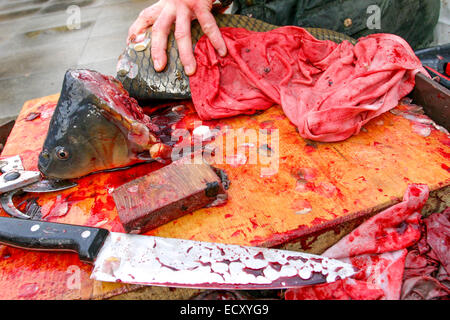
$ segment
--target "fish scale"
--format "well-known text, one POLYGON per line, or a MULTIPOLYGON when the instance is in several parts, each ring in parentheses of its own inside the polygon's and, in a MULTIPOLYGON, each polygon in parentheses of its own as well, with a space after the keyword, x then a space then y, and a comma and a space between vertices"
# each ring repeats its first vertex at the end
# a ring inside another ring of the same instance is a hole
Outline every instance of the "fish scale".
MULTIPOLYGON (((138 51, 134 49, 134 44, 128 46, 119 59, 117 74, 117 78, 133 98, 142 101, 153 99, 189 99, 191 95, 188 76, 184 73, 184 69, 179 56, 178 50, 173 31, 169 35, 168 39, 167 52, 168 59, 166 68, 161 72, 156 72, 151 57, 151 30, 148 30, 145 37, 150 39, 144 50, 138 51), (137 73, 129 72, 133 68, 137 68, 137 73)), ((216 22, 219 27, 231 27, 242 28, 253 31, 266 32, 279 27, 274 25, 252 18, 246 16, 221 14, 216 16, 216 22)), ((346 35, 330 30, 318 28, 304 28, 319 40, 330 40, 334 42, 339 43, 345 40, 355 44, 356 40, 346 35)), ((198 22, 194 21, 192 25, 191 32, 192 42, 194 46, 204 34, 198 22)))

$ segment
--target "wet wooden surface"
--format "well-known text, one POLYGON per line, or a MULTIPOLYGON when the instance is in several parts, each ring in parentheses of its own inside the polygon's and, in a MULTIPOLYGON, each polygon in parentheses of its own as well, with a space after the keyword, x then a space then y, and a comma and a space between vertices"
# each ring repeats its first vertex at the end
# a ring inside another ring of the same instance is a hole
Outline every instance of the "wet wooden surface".
MULTIPOLYGON (((230 150, 223 150, 226 163, 214 165, 226 171, 231 182, 228 192, 229 198, 225 206, 201 209, 146 233, 151 235, 255 246, 277 246, 306 251, 311 249, 311 237, 322 242, 322 248, 332 245, 342 233, 370 215, 399 201, 409 183, 426 183, 434 191, 450 185, 450 139, 438 130, 422 127, 400 115, 389 112, 371 121, 359 135, 340 143, 314 143, 303 140, 283 114, 281 108, 274 107, 258 115, 238 117, 204 124, 221 128, 222 133, 231 129, 240 129, 250 138, 230 150), (251 165, 252 155, 258 154, 258 162, 251 165), (252 142, 251 132, 256 132, 258 139, 252 142), (266 170, 271 162, 274 170, 266 170), (275 138, 279 135, 278 148, 275 138)), ((93 281, 88 278, 93 267, 80 262, 76 254, 67 253, 59 254, 32 252, 0 245, 0 299, 99 299, 113 297, 136 290, 138 286, 93 281)), ((137 166, 125 171, 97 174, 80 179, 78 188, 41 196, 37 200, 42 207, 42 220, 101 227, 118 232, 124 231, 117 214, 111 192, 120 185, 160 168, 162 164, 155 163, 137 166)), ((25 104, 1 156, 20 155, 27 170, 37 169, 37 158, 43 143, 48 125, 58 97, 54 95, 30 101, 25 104), (40 113, 33 121, 27 121, 28 114, 40 113)), ((146 297, 155 299, 187 298, 194 292, 186 290, 148 287, 146 297)))

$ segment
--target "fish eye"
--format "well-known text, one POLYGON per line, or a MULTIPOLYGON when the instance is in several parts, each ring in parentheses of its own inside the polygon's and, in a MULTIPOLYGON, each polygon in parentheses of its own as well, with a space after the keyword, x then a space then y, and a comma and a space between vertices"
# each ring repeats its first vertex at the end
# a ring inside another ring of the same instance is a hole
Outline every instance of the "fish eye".
POLYGON ((56 155, 58 159, 63 160, 67 160, 69 156, 69 152, 63 147, 57 147, 55 150, 56 155))

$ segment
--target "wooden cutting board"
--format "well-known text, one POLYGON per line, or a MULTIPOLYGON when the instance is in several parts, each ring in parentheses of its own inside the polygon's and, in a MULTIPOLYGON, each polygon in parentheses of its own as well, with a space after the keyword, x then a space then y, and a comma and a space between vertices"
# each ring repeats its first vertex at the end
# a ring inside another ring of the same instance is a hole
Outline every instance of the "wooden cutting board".
MULTIPOLYGON (((360 134, 341 143, 315 143, 302 139, 277 106, 253 116, 242 116, 204 124, 221 128, 222 132, 232 129, 256 132, 260 139, 254 143, 247 141, 224 153, 228 163, 214 165, 226 171, 231 182, 228 192, 229 200, 225 206, 201 209, 146 233, 151 235, 235 244, 273 247, 280 246, 289 249, 320 252, 334 243, 343 235, 369 216, 399 201, 409 183, 425 183, 434 191, 450 185, 450 139, 438 130, 424 128, 400 115, 389 112, 371 121, 360 134), (263 160, 275 155, 279 161, 275 171, 271 173, 260 169, 268 167, 263 163, 251 164, 251 155, 255 148, 263 160), (279 134, 278 148, 270 138, 279 134), (260 144, 265 134, 269 143, 260 144)), ((112 297, 139 288, 132 285, 99 282, 88 279, 93 266, 79 262, 76 254, 56 254, 27 251, 0 245, 0 299, 98 299, 112 297)), ((42 207, 42 220, 101 227, 114 231, 123 232, 111 193, 114 188, 159 168, 161 164, 154 163, 142 165, 123 171, 92 175, 79 180, 77 188, 58 193, 41 196, 36 200, 42 207)), ((59 95, 55 95, 26 102, 4 148, 2 156, 20 155, 27 170, 36 170, 38 157, 59 95)), ((192 290, 149 287, 146 297, 157 298, 186 298, 196 290, 192 290)))

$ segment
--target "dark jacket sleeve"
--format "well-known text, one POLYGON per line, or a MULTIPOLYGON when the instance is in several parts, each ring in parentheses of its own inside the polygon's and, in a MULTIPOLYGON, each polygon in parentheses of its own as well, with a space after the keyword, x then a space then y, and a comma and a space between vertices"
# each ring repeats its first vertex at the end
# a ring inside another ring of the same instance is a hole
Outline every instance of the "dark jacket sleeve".
POLYGON ((406 39, 415 50, 429 45, 433 39, 433 32, 438 20, 440 11, 440 0, 313 0, 234 0, 232 12, 238 14, 250 15, 255 18, 277 25, 295 25, 303 27, 316 27, 329 29, 343 33, 356 38, 374 33, 391 33, 396 34, 406 39))

